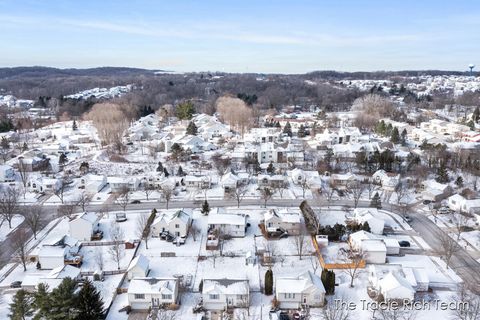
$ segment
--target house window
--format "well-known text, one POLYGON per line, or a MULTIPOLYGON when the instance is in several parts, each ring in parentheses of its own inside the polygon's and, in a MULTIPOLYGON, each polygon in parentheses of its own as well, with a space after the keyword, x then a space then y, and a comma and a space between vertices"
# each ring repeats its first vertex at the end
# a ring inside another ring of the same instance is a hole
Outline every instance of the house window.
POLYGON ((218 300, 219 298, 219 294, 210 294, 209 297, 210 300, 218 300))
POLYGON ((139 300, 144 300, 145 298, 145 294, 134 294, 134 299, 139 300))
POLYGON ((172 295, 170 294, 163 294, 162 295, 161 294, 162 300, 170 300, 172 299, 172 295))
POLYGON ((246 299, 246 295, 240 295, 242 294, 238 295, 237 295, 236 299, 239 300, 245 300, 246 299))
POLYGON ((180 227, 179 224, 175 224, 175 228, 178 229, 180 227))

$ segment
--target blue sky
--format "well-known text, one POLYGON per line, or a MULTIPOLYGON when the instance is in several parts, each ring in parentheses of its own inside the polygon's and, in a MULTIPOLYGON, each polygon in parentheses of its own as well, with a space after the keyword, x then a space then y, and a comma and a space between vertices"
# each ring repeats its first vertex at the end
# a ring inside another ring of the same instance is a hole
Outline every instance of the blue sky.
POLYGON ((466 70, 469 63, 479 64, 480 40, 480 1, 404 0, 400 1, 332 0, 263 1, 237 0, 158 1, 142 0, 135 1, 91 0, 0 0, 0 66, 40 65, 62 67, 124 66, 182 71, 271 72, 278 73, 301 73, 316 70, 356 71, 422 69, 466 70))

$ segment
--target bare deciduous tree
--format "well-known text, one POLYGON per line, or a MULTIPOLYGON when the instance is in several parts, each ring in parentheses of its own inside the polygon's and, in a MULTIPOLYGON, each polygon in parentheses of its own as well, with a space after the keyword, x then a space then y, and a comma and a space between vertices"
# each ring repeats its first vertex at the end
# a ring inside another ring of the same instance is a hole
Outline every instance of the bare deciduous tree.
POLYGON ((110 231, 110 236, 111 240, 115 242, 113 245, 108 248, 108 251, 111 256, 112 260, 117 264, 117 269, 120 270, 120 266, 121 260, 124 254, 124 235, 123 231, 117 223, 115 223, 111 226, 110 231))
MULTIPOLYGON (((13 187, 8 187, 0 192, 0 216, 3 220, 7 221, 10 229, 12 228, 12 221, 14 217, 18 212, 19 206, 19 190, 13 187)), ((1 227, 1 222, 0 225, 1 227)))
POLYGON ((128 187, 127 186, 123 186, 119 191, 117 194, 117 204, 122 208, 125 213, 126 209, 126 208, 130 202, 130 191, 128 187))
POLYGON ((37 234, 41 226, 42 220, 44 215, 44 211, 41 205, 34 205, 32 206, 31 206, 27 209, 26 210, 23 215, 25 217, 25 221, 28 226, 32 232, 34 237, 35 240, 37 236, 37 234))
POLYGON ((62 204, 64 204, 64 194, 71 182, 70 176, 69 175, 65 173, 60 180, 58 187, 54 190, 54 194, 59 198, 62 204))
POLYGON ((476 320, 480 319, 480 296, 472 292, 466 283, 460 286, 456 295, 451 299, 456 302, 458 307, 456 308, 452 308, 451 313, 454 319, 463 320, 476 320))
POLYGON ((137 235, 140 239, 145 241, 145 246, 147 250, 148 248, 148 239, 150 235, 150 232, 149 217, 148 213, 140 213, 137 219, 137 223, 136 227, 137 235))
POLYGON ((76 204, 81 208, 84 213, 86 209, 86 208, 90 203, 92 198, 93 197, 85 192, 81 192, 77 200, 76 204))
POLYGON ((321 317, 322 320, 348 320, 352 318, 352 311, 347 307, 342 305, 342 303, 347 304, 350 302, 350 299, 340 296, 331 296, 326 299, 327 301, 325 306, 322 308, 321 317))
POLYGON ((305 248, 307 244, 307 237, 306 237, 304 232, 302 232, 298 235, 296 235, 290 238, 295 248, 296 252, 299 257, 299 260, 301 260, 304 253, 305 248))
POLYGON ((155 190, 154 186, 152 184, 148 183, 147 182, 144 186, 143 192, 144 192, 147 201, 148 201, 150 196, 155 190))
POLYGON ((189 229, 194 241, 195 242, 197 238, 201 231, 200 230, 196 225, 197 224, 192 223, 192 224, 189 229))
POLYGON ((392 102, 387 98, 381 96, 379 95, 372 94, 361 97, 354 101, 352 108, 356 115, 355 124, 358 128, 365 130, 372 129, 381 118, 390 116, 394 110, 394 106, 392 102))
POLYGON ((439 255, 440 253, 443 257, 445 261, 447 269, 449 268, 450 262, 453 255, 460 247, 456 240, 451 238, 448 234, 442 232, 442 234, 439 238, 441 246, 439 250, 440 250, 439 255))
POLYGON ((266 209, 268 200, 269 200, 273 197, 273 193, 269 187, 264 187, 260 189, 260 193, 261 197, 264 201, 264 206, 266 209))
POLYGON ((23 189, 23 193, 24 199, 26 194, 30 175, 27 164, 22 160, 24 159, 19 159, 17 163, 17 169, 20 179, 21 183, 22 182, 23 189))
POLYGON ((99 270, 102 271, 104 267, 104 263, 103 250, 101 246, 99 247, 97 247, 95 251, 95 256, 94 256, 96 264, 97 264, 99 270))
POLYGON ((377 320, 412 320, 416 319, 417 314, 415 309, 403 308, 387 308, 379 307, 372 309, 372 319, 377 320))
POLYGON ((57 207, 57 212, 58 216, 63 216, 69 218, 71 218, 75 212, 76 205, 72 203, 66 203, 57 207))
POLYGON ((248 191, 248 184, 241 182, 239 182, 234 190, 229 191, 229 192, 227 195, 229 198, 234 199, 237 201, 237 208, 239 208, 241 202, 248 191))
POLYGON ((352 198, 354 202, 354 207, 356 208, 361 197, 365 190, 365 185, 358 181, 353 181, 347 185, 347 190, 352 196, 352 198))
POLYGON ((281 198, 283 199, 283 193, 286 191, 284 190, 288 190, 289 186, 290 185, 286 182, 281 182, 273 188, 274 192, 278 192, 281 198))
POLYGON ((165 201, 166 205, 166 209, 170 208, 169 207, 169 203, 173 195, 174 191, 174 187, 169 185, 162 185, 159 190, 162 195, 162 196, 165 201))
POLYGON ((15 252, 14 254, 17 259, 19 259, 23 266, 25 272, 26 270, 26 266, 28 259, 28 250, 27 245, 29 238, 27 234, 24 229, 20 228, 14 234, 12 238, 12 243, 14 250, 15 248, 15 252))
POLYGON ((358 277, 358 273, 360 268, 364 262, 365 254, 360 248, 356 248, 351 241, 348 241, 348 247, 340 249, 340 253, 341 259, 348 267, 343 270, 350 278, 350 287, 354 288, 354 280, 358 277))
POLYGON ((242 137, 246 131, 253 123, 253 113, 252 109, 246 106, 245 102, 240 99, 226 96, 218 98, 216 102, 217 110, 220 116, 221 120, 226 122, 234 129, 241 133, 242 137))

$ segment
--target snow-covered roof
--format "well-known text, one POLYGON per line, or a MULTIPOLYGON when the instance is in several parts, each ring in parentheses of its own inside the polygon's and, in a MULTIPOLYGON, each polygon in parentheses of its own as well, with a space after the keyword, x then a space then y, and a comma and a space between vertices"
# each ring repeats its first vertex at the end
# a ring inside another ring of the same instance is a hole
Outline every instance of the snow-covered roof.
POLYGON ((161 278, 145 277, 140 278, 133 278, 130 282, 128 289, 128 293, 131 294, 174 294, 178 283, 177 279, 173 278, 161 278))
POLYGON ((238 225, 242 226, 246 224, 246 217, 242 215, 232 214, 224 213, 226 214, 210 214, 208 217, 208 224, 211 225, 238 225))
POLYGON ((282 221, 288 223, 300 223, 301 219, 300 214, 296 213, 291 213, 283 212, 273 209, 269 209, 264 215, 265 222, 275 217, 279 218, 282 221))
POLYGON ((63 265, 65 266, 60 266, 51 270, 49 274, 48 273, 47 278, 52 278, 61 279, 68 278, 66 277, 73 279, 77 278, 80 274, 80 269, 72 266, 70 265, 63 265))
POLYGON ((76 219, 72 220, 72 222, 80 219, 84 220, 92 224, 96 224, 99 219, 99 218, 95 212, 84 212, 80 214, 76 219))
POLYGON ((383 292, 386 292, 394 290, 401 287, 406 289, 413 293, 415 292, 415 291, 410 284, 404 277, 399 274, 395 272, 389 272, 383 279, 379 280, 379 284, 383 292))
POLYGON ((137 267, 144 271, 145 271, 145 275, 147 273, 149 266, 149 260, 144 255, 140 254, 131 261, 127 270, 127 272, 132 270, 132 269, 137 267))
POLYGON ((221 279, 203 279, 203 288, 202 293, 205 294, 214 293, 242 295, 245 295, 249 293, 249 283, 247 279, 230 279, 225 278, 221 279))
POLYGON ((276 277, 276 293, 301 293, 313 287, 325 293, 325 289, 320 278, 316 275, 309 271, 308 271, 295 277, 276 277))

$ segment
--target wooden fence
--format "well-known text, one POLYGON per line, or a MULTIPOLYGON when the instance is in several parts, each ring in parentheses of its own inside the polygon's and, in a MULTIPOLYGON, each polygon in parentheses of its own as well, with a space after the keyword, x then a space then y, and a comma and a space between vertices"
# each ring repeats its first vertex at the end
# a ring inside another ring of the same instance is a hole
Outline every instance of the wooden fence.
POLYGON ((360 260, 357 266, 355 263, 326 263, 324 260, 322 255, 317 241, 315 236, 313 234, 311 237, 320 263, 323 269, 333 270, 331 269, 349 269, 357 267, 357 268, 361 269, 365 268, 366 264, 365 260, 360 260))

